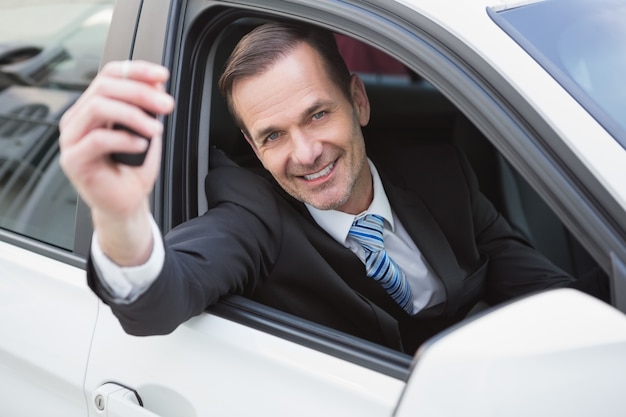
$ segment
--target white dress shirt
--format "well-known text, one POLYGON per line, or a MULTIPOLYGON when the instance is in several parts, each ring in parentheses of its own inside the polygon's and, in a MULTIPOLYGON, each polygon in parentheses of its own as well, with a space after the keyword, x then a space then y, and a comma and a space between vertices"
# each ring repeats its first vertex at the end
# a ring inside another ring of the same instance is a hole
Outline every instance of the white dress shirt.
POLYGON ((94 266, 105 287, 118 303, 130 303, 137 299, 157 278, 162 268, 165 258, 164 245, 159 227, 151 216, 150 218, 153 240, 153 247, 151 255, 147 262, 143 265, 132 267, 120 267, 109 259, 103 252, 98 242, 98 236, 95 231, 92 238, 91 254, 94 266))
MULTIPOLYGON (((378 173, 373 163, 368 160, 373 177, 374 193, 373 201, 366 211, 356 216, 334 210, 319 210, 305 203, 306 207, 316 222, 338 242, 351 250, 364 262, 365 254, 363 249, 348 233, 355 218, 370 214, 378 214, 385 219, 383 234, 385 249, 389 255, 403 270, 411 288, 415 312, 444 301, 445 291, 442 283, 422 255, 391 208, 378 173)), ((120 267, 107 258, 99 246, 96 233, 94 233, 91 252, 94 264, 107 289, 115 297, 117 302, 132 302, 147 289, 158 276, 163 265, 165 256, 161 234, 155 221, 151 219, 154 244, 151 256, 145 264, 137 267, 120 267)))
POLYGON ((432 270, 392 209, 389 202, 378 173, 373 163, 368 160, 373 179, 373 200, 367 210, 357 215, 353 215, 334 210, 319 210, 305 203, 308 210, 314 219, 330 236, 353 252, 365 263, 365 250, 355 239, 349 236, 350 229, 355 219, 370 214, 377 214, 384 218, 383 240, 386 252, 400 267, 404 272, 410 286, 413 298, 414 311, 417 312, 423 309, 440 303, 445 300, 445 290, 441 281, 432 270))

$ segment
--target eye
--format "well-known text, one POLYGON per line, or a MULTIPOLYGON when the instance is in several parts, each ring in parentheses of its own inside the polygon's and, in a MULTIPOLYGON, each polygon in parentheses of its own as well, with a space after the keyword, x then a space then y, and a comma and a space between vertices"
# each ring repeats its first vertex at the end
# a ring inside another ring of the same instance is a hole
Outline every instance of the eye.
POLYGON ((327 113, 326 111, 321 111, 314 114, 313 113, 312 119, 315 120, 319 120, 323 118, 327 113))
POLYGON ((274 141, 278 139, 280 137, 280 133, 278 132, 272 132, 271 134, 266 137, 265 141, 268 142, 274 141))

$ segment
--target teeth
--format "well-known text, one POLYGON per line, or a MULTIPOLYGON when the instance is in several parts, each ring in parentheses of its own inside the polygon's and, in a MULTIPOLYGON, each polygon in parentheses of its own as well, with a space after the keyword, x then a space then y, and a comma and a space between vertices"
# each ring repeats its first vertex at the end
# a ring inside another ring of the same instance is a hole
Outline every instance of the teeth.
POLYGON ((324 169, 316 173, 309 175, 304 175, 304 178, 309 181, 328 175, 334 167, 334 163, 332 163, 329 165, 324 169))

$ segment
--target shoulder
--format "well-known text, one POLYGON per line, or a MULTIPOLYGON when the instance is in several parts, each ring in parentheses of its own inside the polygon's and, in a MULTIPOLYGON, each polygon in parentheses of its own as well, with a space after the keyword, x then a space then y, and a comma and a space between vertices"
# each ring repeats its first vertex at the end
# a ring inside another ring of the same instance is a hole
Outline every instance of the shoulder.
POLYGON ((467 176, 472 174, 466 159, 462 153, 456 146, 449 144, 439 144, 417 143, 397 148, 383 150, 369 156, 382 174, 389 180, 399 185, 414 187, 415 186, 446 182, 455 183, 459 181, 467 185, 467 176))
POLYGON ((254 211, 276 199, 275 188, 271 179, 260 173, 241 167, 233 162, 221 151, 213 150, 209 160, 211 168, 205 179, 205 191, 207 203, 210 208, 225 203, 234 203, 254 211))

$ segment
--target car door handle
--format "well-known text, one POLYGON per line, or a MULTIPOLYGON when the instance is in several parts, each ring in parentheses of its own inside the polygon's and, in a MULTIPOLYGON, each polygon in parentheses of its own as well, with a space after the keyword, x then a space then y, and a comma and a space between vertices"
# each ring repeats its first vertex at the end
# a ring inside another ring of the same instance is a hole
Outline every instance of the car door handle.
POLYGON ((105 383, 92 393, 92 406, 94 407, 96 415, 104 417, 159 417, 158 415, 144 408, 141 399, 136 391, 116 383, 105 383))

